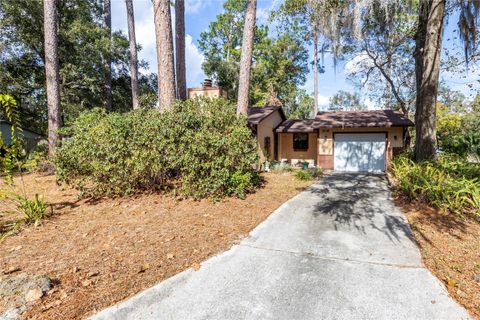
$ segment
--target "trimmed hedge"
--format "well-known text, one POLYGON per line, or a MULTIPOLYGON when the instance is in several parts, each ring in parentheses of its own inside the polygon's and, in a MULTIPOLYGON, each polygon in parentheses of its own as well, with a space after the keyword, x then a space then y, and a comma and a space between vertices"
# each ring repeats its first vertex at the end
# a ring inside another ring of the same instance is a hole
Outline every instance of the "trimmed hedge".
POLYGON ((82 191, 85 195, 96 196, 126 195, 146 190, 160 190, 173 189, 184 195, 196 198, 234 196, 243 197, 259 183, 259 176, 252 167, 258 160, 257 145, 244 117, 236 117, 235 106, 223 99, 196 99, 176 103, 171 110, 162 114, 155 110, 136 110, 125 114, 109 113, 99 109, 81 114, 72 126, 62 131, 67 137, 57 151, 54 161, 58 180, 69 184, 82 191))

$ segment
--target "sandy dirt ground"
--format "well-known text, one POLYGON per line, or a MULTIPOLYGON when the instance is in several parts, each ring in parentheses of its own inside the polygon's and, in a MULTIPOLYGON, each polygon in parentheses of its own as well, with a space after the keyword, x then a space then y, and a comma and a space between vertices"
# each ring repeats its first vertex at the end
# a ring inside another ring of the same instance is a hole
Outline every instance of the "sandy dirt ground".
MULTIPOLYGON (((200 263, 211 256, 226 249, 244 237, 280 205, 308 186, 309 182, 298 181, 289 173, 269 173, 264 175, 265 185, 243 200, 231 198, 218 202, 174 198, 168 195, 150 194, 126 198, 106 199, 78 199, 78 192, 56 184, 54 176, 48 175, 31 174, 24 177, 26 192, 31 196, 36 193, 43 194, 52 207, 54 214, 37 227, 31 226, 24 228, 17 234, 6 238, 0 245, 0 278, 5 279, 21 272, 46 275, 53 280, 54 287, 24 314, 25 319, 80 319, 137 293, 187 268, 198 268, 200 263)), ((0 217, 0 226, 18 217, 7 214, 0 217)), ((10 204, 2 202, 2 208, 8 208, 10 204)))

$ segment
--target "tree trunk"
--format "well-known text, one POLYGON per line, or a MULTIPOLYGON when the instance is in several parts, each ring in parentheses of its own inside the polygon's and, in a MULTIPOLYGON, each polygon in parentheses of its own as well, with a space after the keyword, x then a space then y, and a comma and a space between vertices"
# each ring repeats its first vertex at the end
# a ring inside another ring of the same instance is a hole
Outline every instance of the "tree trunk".
POLYGON ((239 84, 237 106, 237 114, 248 115, 249 96, 250 78, 252 59, 254 35, 255 31, 256 9, 256 0, 247 0, 247 9, 245 19, 242 43, 240 66, 239 84))
POLYGON ((169 110, 174 102, 176 93, 175 86, 174 53, 171 20, 170 1, 168 0, 154 0, 154 14, 157 52, 158 80, 159 97, 158 99, 160 111, 163 112, 169 110))
POLYGON ((138 65, 137 52, 135 31, 134 18, 134 13, 133 4, 132 0, 125 0, 126 4, 127 15, 128 33, 129 38, 130 60, 131 81, 132 93, 132 101, 133 109, 139 108, 139 93, 138 70, 138 65))
POLYGON ((318 99, 318 32, 314 30, 313 39, 313 65, 314 85, 314 104, 315 112, 319 112, 318 99))
POLYGON ((416 136, 415 153, 416 161, 431 160, 435 158, 436 154, 436 128, 435 124, 436 112, 436 101, 437 97, 441 50, 442 46, 442 38, 445 10, 445 0, 427 0, 420 1, 419 16, 419 23, 416 36, 416 47, 414 55, 415 59, 416 85, 417 90, 416 97, 415 127, 416 131, 416 136))
MULTIPOLYGON (((112 75, 111 66, 112 62, 111 55, 111 50, 108 50, 107 56, 104 59, 105 70, 106 70, 104 87, 105 101, 105 107, 107 111, 112 111, 112 75)), ((109 41, 111 41, 111 0, 104 0, 103 14, 104 26, 107 30, 108 36, 109 41)))
POLYGON ((176 80, 178 96, 179 100, 186 100, 187 96, 186 79, 186 71, 185 48, 185 7, 184 0, 176 0, 175 3, 175 47, 176 56, 175 60, 176 66, 176 80))
POLYGON ((45 49, 45 63, 46 85, 48 112, 48 137, 49 155, 53 156, 57 145, 59 141, 59 136, 58 131, 62 125, 60 98, 59 58, 58 57, 58 23, 57 0, 44 0, 44 27, 45 49))

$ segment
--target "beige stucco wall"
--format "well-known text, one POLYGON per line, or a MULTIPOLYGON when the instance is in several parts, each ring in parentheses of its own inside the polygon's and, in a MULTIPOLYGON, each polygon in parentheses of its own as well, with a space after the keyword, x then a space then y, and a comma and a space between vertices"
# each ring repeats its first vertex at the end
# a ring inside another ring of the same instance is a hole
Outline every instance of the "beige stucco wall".
POLYGON ((388 147, 403 147, 403 127, 392 127, 390 128, 357 128, 335 129, 320 129, 319 142, 319 155, 333 155, 333 133, 365 132, 387 132, 388 140, 388 147))
POLYGON ((317 133, 309 133, 309 145, 307 151, 295 151, 293 148, 293 133, 281 133, 278 135, 279 151, 278 149, 279 160, 286 160, 292 164, 296 164, 298 161, 308 161, 312 165, 316 164, 317 154, 317 133))
POLYGON ((213 88, 189 88, 188 91, 188 98, 192 98, 204 96, 204 97, 213 98, 217 98, 221 96, 225 98, 227 98, 227 93, 224 89, 212 87, 213 88))
POLYGON ((260 122, 257 126, 257 139, 259 147, 262 152, 262 160, 264 160, 265 156, 264 152, 265 148, 265 137, 270 137, 270 148, 269 153, 272 160, 274 156, 274 129, 283 121, 279 111, 275 111, 260 122))

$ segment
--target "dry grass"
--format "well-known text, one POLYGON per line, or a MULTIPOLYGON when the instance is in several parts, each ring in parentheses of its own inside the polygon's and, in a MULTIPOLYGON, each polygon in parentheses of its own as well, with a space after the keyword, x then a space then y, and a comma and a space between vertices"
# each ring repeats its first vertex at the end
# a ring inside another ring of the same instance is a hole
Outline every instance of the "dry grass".
MULTIPOLYGON (((182 200, 159 194, 148 194, 131 198, 78 200, 76 191, 56 185, 54 176, 29 175, 24 178, 28 194, 40 193, 45 195, 45 199, 53 205, 55 215, 46 220, 38 227, 28 227, 15 236, 7 237, 0 245, 0 271, 17 269, 34 274, 45 274, 54 280, 55 287, 25 314, 25 318, 40 319, 76 319, 85 317, 132 295, 190 267, 198 268, 200 262, 227 248, 246 235, 280 205, 311 183, 299 181, 289 174, 270 174, 264 174, 265 186, 245 199, 226 199, 221 202, 182 200)), ((0 218, 0 224, 13 219, 11 215, 0 218)))
POLYGON ((411 203, 402 199, 398 199, 397 203, 403 207, 421 251, 423 260, 428 269, 437 277, 444 282, 450 294, 454 297, 476 317, 480 319, 480 221, 469 218, 463 219, 456 215, 442 213, 422 203, 411 203))

